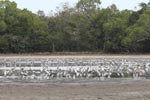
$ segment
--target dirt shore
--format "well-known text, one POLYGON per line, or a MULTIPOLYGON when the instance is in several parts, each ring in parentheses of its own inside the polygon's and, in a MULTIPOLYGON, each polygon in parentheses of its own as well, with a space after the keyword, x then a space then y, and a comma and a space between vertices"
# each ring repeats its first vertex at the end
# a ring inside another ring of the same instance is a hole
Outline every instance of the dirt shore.
POLYGON ((113 80, 109 81, 105 81, 89 82, 74 82, 64 83, 60 82, 54 83, 10 83, 0 83, 0 100, 150 100, 150 80, 113 80))
POLYGON ((120 54, 116 54, 104 55, 106 54, 98 55, 100 54, 96 55, 97 54, 93 55, 24 55, 26 54, 22 55, 14 55, 16 54, 12 55, 14 54, 11 55, 7 54, 9 55, 5 54, 7 55, 0 54, 0 57, 1 59, 6 58, 142 58, 140 59, 144 58, 142 59, 146 58, 150 58, 150 55, 120 55, 122 54, 118 55, 120 54))

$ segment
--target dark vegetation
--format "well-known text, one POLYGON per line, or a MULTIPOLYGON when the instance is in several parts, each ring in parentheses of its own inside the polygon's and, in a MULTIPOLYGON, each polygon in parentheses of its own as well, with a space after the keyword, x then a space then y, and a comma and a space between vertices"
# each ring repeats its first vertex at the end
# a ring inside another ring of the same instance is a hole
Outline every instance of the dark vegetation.
POLYGON ((70 7, 66 4, 63 5, 61 9, 59 7, 56 13, 46 16, 43 11, 39 10, 36 15, 30 11, 26 9, 21 9, 17 8, 17 4, 8 0, 3 1, 1 0, 0 3, 0 53, 22 53, 45 52, 96 52, 119 53, 150 53, 150 3, 140 3, 140 9, 136 11, 128 10, 119 11, 115 5, 112 5, 106 8, 101 8, 101 0, 81 0, 77 3, 75 7, 70 7))

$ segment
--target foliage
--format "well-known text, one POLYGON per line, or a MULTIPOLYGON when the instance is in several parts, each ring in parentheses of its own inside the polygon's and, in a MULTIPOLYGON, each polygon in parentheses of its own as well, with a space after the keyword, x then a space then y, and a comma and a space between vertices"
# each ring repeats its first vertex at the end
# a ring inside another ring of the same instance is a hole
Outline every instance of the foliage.
POLYGON ((101 8, 101 0, 79 0, 75 7, 71 7, 66 3, 54 13, 50 16, 46 16, 44 12, 40 10, 35 14, 30 11, 26 9, 22 9, 17 8, 17 4, 8 0, 1 0, 0 3, 0 53, 17 53, 40 52, 83 52, 102 52, 117 53, 128 52, 126 53, 133 52, 141 52, 143 53, 150 52, 150 45, 149 47, 150 39, 150 3, 139 3, 141 8, 137 11, 127 10, 119 11, 116 6, 113 4, 106 8, 101 8))

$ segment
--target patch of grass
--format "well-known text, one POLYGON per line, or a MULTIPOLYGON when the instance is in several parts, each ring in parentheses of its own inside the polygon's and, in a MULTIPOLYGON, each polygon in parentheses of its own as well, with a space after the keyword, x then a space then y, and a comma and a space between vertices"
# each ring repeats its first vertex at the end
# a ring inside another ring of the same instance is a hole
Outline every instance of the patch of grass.
POLYGON ((134 76, 133 75, 133 73, 124 73, 124 77, 127 78, 134 76))
POLYGON ((0 70, 0 76, 4 76, 4 74, 3 70, 0 70))
POLYGON ((113 72, 110 77, 113 78, 121 78, 123 76, 116 74, 118 73, 113 72))

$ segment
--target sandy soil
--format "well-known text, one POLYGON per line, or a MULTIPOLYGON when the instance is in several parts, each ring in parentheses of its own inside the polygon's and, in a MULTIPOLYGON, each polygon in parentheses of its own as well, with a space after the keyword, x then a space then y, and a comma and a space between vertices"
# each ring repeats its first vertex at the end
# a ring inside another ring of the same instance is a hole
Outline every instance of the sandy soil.
POLYGON ((150 55, 123 55, 119 54, 121 55, 118 54, 114 55, 116 54, 105 55, 107 54, 97 55, 11 55, 7 54, 9 55, 5 54, 7 55, 0 54, 0 58, 2 59, 7 58, 13 58, 11 59, 16 58, 142 58, 140 59, 146 58, 150 58, 150 55))
POLYGON ((150 80, 113 80, 109 81, 101 81, 91 82, 93 81, 87 82, 57 82, 35 83, 11 83, 0 83, 0 100, 150 100, 150 80))

